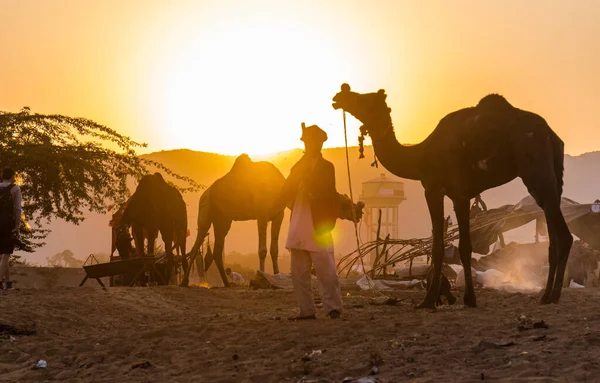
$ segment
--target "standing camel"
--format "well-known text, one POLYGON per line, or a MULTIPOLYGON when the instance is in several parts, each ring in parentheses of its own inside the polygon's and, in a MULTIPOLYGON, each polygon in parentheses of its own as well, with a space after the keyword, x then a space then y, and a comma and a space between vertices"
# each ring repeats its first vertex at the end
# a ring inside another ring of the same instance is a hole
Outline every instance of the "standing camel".
MULTIPOLYGON (((233 221, 257 220, 259 236, 259 251, 260 270, 264 272, 267 252, 267 243, 266 239, 267 223, 271 221, 271 241, 269 250, 273 264, 274 275, 279 273, 278 261, 279 235, 284 216, 284 208, 273 217, 269 217, 273 200, 278 197, 285 180, 283 174, 271 163, 264 161, 253 162, 247 154, 242 154, 236 159, 232 168, 226 175, 217 180, 208 188, 204 192, 200 198, 198 214, 198 229, 196 241, 190 253, 192 264, 197 256, 201 246, 212 224, 214 233, 214 242, 213 257, 225 286, 230 286, 225 272, 223 260, 223 252, 225 239, 233 221)), ((347 195, 340 194, 340 207, 339 218, 352 221, 354 216, 359 221, 363 213, 361 204, 353 204, 347 195)), ((200 255, 198 274, 202 266, 206 272, 212 261, 207 258, 205 265, 200 255)), ((189 270, 183 278, 181 286, 187 286, 189 282, 189 270)))
MULTIPOLYGON (((257 220, 259 239, 259 247, 258 252, 260 264, 260 270, 264 271, 267 252, 267 225, 271 221, 271 236, 270 253, 273 265, 274 274, 279 273, 278 260, 278 244, 280 231, 284 215, 283 210, 274 217, 268 216, 272 202, 277 196, 284 183, 285 178, 273 164, 263 161, 253 162, 247 154, 242 154, 236 159, 232 168, 227 174, 217 180, 203 192, 199 202, 197 238, 190 254, 195 258, 211 226, 213 226, 214 238, 213 257, 225 286, 229 285, 223 262, 223 253, 225 238, 229 231, 233 221, 240 221, 257 220)), ((202 273, 200 267, 207 271, 211 261, 207 260, 205 266, 200 255, 198 273, 202 273)), ((186 287, 189 282, 189 270, 184 276, 181 285, 186 287)))
POLYGON ((384 89, 374 93, 359 94, 351 91, 349 84, 343 84, 340 92, 333 97, 333 108, 346 110, 363 124, 360 129, 362 135, 370 134, 375 153, 384 167, 397 176, 409 179, 420 180, 424 188, 433 228, 433 257, 434 273, 424 300, 417 308, 435 308, 439 290, 443 255, 444 196, 448 196, 453 202, 459 228, 459 251, 465 274, 466 287, 464 301, 466 306, 477 307, 471 272, 471 256, 472 250, 469 227, 469 200, 485 190, 505 184, 517 177, 521 178, 529 192, 544 211, 550 235, 548 281, 540 303, 557 303, 560 297, 566 265, 573 240, 560 209, 563 181, 564 144, 539 115, 513 107, 504 97, 493 93, 480 100, 477 106, 458 110, 444 117, 433 132, 422 143, 411 146, 401 145, 396 139, 384 89))

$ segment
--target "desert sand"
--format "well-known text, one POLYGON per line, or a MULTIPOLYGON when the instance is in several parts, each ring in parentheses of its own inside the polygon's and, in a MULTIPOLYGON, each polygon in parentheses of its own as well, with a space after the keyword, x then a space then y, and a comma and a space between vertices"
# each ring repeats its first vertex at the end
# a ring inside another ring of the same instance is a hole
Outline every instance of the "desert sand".
POLYGON ((356 378, 367 377, 378 382, 462 382, 487 380, 494 381, 597 381, 600 370, 600 314, 597 303, 600 299, 600 289, 565 289, 559 305, 539 306, 537 294, 510 293, 484 289, 477 291, 479 308, 469 309, 459 305, 442 307, 434 311, 416 311, 411 305, 423 297, 424 291, 392 291, 384 294, 400 301, 395 305, 379 305, 385 298, 380 293, 352 289, 343 291, 345 312, 341 320, 327 320, 321 308, 315 321, 290 322, 286 318, 296 313, 293 293, 288 290, 251 290, 246 288, 150 287, 100 289, 95 282, 82 287, 22 288, 0 293, 0 381, 125 382, 341 382, 348 377, 356 378), (48 361, 45 369, 31 369, 41 359, 48 361))

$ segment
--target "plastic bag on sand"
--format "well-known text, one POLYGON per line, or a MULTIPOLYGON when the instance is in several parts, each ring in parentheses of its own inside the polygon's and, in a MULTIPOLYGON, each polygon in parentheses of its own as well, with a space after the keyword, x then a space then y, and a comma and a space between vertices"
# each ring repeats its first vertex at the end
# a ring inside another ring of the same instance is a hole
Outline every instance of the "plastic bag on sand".
POLYGON ((502 284, 505 278, 505 274, 495 269, 489 269, 484 272, 477 272, 477 280, 485 286, 492 286, 502 284))
POLYGON ((569 288, 583 288, 586 287, 577 283, 572 280, 571 279, 569 286, 569 288))
POLYGON ((385 280, 375 279, 369 278, 368 280, 366 275, 364 275, 355 283, 363 290, 367 290, 371 288, 378 290, 383 290, 393 288, 411 288, 421 284, 421 281, 416 279, 409 281, 399 281, 385 280))

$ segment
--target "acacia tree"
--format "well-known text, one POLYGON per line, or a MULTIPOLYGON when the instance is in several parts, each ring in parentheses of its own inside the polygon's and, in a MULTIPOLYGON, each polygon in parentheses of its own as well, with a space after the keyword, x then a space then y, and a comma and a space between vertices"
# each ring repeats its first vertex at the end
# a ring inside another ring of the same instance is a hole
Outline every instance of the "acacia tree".
POLYGON ((43 222, 49 223, 52 219, 59 218, 76 225, 85 220, 84 212, 106 213, 125 201, 130 195, 128 181, 132 178, 138 180, 144 175, 157 170, 164 172, 175 180, 176 186, 182 192, 199 190, 202 186, 189 178, 175 173, 160 163, 139 157, 135 149, 147 146, 118 133, 112 129, 85 118, 76 118, 60 115, 46 115, 34 113, 26 107, 17 113, 0 112, 0 167, 11 166, 18 172, 23 198, 23 208, 26 218, 38 226, 23 239, 20 250, 30 251, 44 244, 39 242, 48 234, 48 230, 42 229, 43 222))

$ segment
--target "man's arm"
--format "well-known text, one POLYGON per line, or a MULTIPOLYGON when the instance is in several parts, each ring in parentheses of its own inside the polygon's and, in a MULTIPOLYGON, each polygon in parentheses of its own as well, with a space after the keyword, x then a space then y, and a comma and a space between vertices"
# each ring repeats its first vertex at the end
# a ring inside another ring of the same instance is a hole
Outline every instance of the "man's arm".
POLYGON ((285 208, 289 202, 294 198, 300 183, 306 174, 308 167, 308 163, 303 157, 293 166, 287 179, 285 180, 278 197, 274 202, 272 206, 272 215, 274 215, 285 208))

